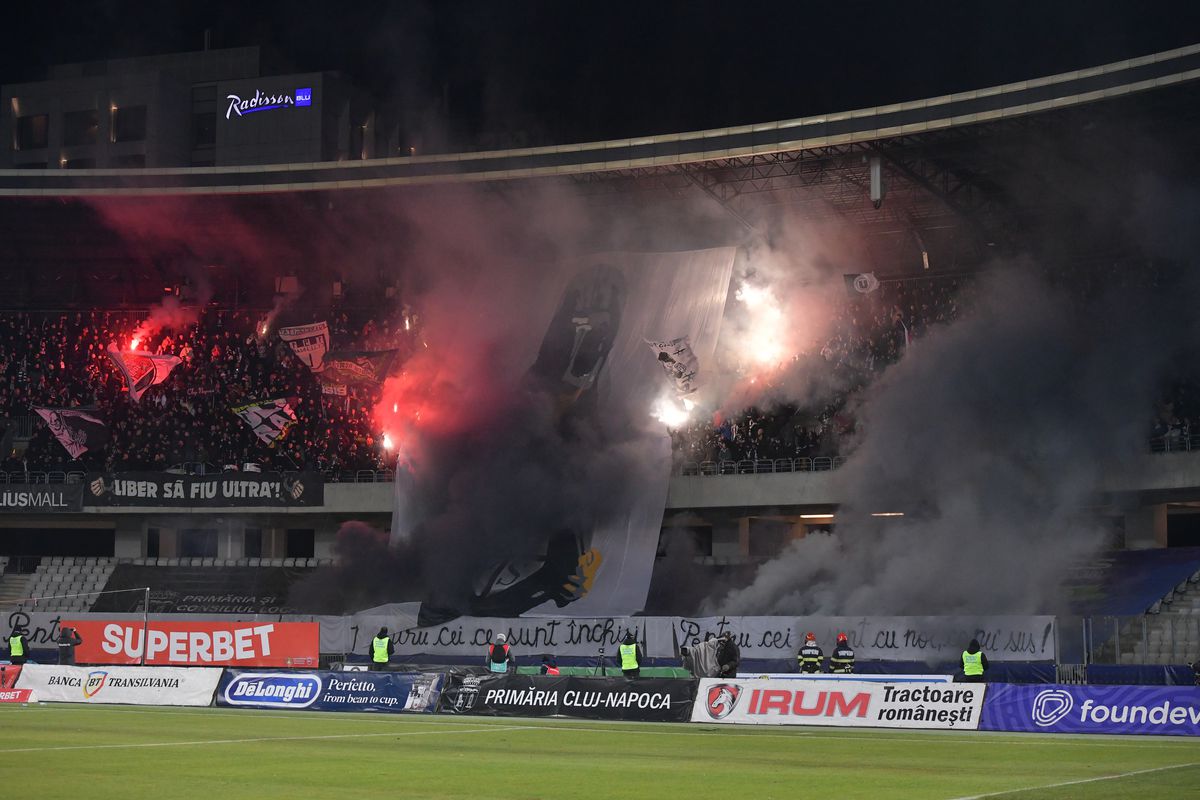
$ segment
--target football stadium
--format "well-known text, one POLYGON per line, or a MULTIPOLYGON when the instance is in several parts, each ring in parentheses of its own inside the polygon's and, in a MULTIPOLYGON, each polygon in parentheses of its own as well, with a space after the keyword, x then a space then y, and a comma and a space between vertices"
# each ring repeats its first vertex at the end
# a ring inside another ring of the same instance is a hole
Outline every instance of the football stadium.
MULTIPOLYGON (((1200 785, 1200 488, 1200 227, 1200 43, 1074 62, 1039 74, 1016 62, 931 83, 902 70, 872 96, 852 70, 771 122, 751 99, 700 115, 691 94, 598 122, 581 96, 525 114, 574 78, 544 75, 513 98, 465 79, 438 35, 403 58, 447 69, 423 102, 378 90, 336 23, 309 45, 240 39, 219 16, 198 50, 151 41, 84 47, 82 32, 42 33, 47 52, 1 60, 0 194, 0 775, 11 794, 38 797, 665 797, 1194 798, 1200 785)), ((399 30, 453 30, 477 43, 524 23, 460 24, 448 10, 416 2, 399 30)), ((501 50, 495 65, 551 58, 501 50)))

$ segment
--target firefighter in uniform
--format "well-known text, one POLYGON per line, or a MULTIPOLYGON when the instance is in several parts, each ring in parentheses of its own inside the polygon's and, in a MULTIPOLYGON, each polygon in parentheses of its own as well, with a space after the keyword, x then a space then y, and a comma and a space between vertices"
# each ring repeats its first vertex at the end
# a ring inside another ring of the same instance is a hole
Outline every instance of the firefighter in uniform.
POLYGON ((640 677, 640 663, 642 659, 641 645, 637 643, 633 630, 627 630, 626 634, 618 649, 621 669, 625 677, 630 678, 640 677))
POLYGON ((372 640, 371 647, 371 654, 372 662, 370 667, 372 671, 380 671, 385 670, 388 664, 390 657, 394 652, 394 645, 391 640, 388 631, 387 627, 382 627, 376 637, 372 640))
POLYGON ((847 634, 839 633, 837 637, 837 643, 830 657, 830 672, 836 674, 852 674, 854 670, 855 652, 849 645, 847 634))
POLYGON ((805 641, 798 654, 798 661, 799 671, 806 674, 819 673, 824 656, 823 650, 817 644, 814 632, 806 633, 805 641))

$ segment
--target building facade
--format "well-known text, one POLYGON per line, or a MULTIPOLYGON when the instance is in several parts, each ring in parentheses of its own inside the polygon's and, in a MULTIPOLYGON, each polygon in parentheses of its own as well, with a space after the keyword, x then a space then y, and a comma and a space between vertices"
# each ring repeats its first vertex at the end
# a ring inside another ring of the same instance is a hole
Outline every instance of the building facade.
POLYGON ((333 72, 283 74, 265 61, 258 46, 53 66, 44 81, 3 85, 0 96, 0 169, 76 169, 197 167, 358 160, 387 154, 389 132, 365 97, 333 72))

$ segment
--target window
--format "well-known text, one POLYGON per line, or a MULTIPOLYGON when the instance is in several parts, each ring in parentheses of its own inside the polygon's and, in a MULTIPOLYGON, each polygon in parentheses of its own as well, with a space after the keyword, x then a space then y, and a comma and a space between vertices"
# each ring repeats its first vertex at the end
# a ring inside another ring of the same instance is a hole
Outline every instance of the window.
POLYGON ((315 548, 315 534, 313 529, 287 529, 286 534, 286 558, 310 558, 314 556, 315 548))
POLYGON ((216 124, 217 116, 215 112, 201 112, 192 114, 192 123, 193 148, 209 148, 215 146, 216 134, 216 124))
POLYGON ((64 116, 64 145, 69 146, 90 145, 96 143, 99 125, 99 113, 94 109, 90 110, 66 112, 64 116))
POLYGON ((263 533, 261 528, 246 528, 244 531, 244 548, 243 553, 245 558, 261 558, 263 550, 263 533))
POLYGON ((17 119, 16 136, 14 143, 14 150, 26 150, 41 149, 47 147, 48 137, 48 124, 49 118, 47 114, 20 117, 17 119))
POLYGON ((144 141, 146 137, 147 117, 147 109, 145 105, 114 109, 112 113, 112 142, 144 141))
POLYGON ((36 161, 30 162, 18 163, 13 166, 18 169, 45 169, 49 165, 44 161, 36 161))
POLYGON ((62 168, 67 169, 94 169, 97 165, 96 159, 91 156, 86 158, 76 158, 68 159, 62 162, 62 168))
POLYGON ((214 84, 200 85, 192 87, 192 103, 211 102, 217 101, 217 86, 214 84))
POLYGON ((157 558, 160 554, 160 530, 156 528, 149 528, 147 532, 146 557, 150 558, 157 558))
POLYGON ((180 533, 180 541, 179 556, 184 557, 216 557, 218 546, 217 531, 208 529, 182 529, 180 533))
POLYGON ((112 159, 113 166, 119 168, 144 168, 146 165, 146 158, 145 154, 138 153, 134 154, 126 154, 117 156, 112 159))

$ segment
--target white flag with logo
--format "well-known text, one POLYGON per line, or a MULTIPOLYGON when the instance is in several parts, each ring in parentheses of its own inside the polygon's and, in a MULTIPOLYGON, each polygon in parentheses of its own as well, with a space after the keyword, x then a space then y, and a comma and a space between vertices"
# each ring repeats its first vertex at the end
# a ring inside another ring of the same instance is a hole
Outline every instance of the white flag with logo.
POLYGON ((281 339, 288 344, 296 355, 314 372, 320 372, 323 368, 324 357, 329 348, 329 329, 326 321, 304 325, 279 328, 278 333, 281 339))
POLYGON ((667 341, 647 341, 658 362, 663 368, 679 396, 693 394, 698 388, 698 359, 693 351, 688 337, 684 336, 667 341))

